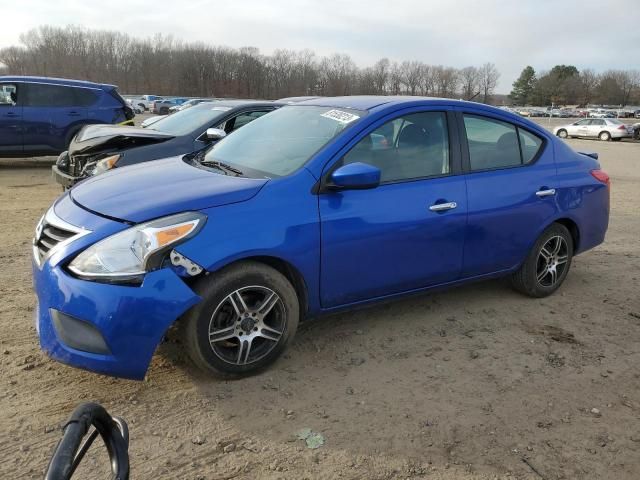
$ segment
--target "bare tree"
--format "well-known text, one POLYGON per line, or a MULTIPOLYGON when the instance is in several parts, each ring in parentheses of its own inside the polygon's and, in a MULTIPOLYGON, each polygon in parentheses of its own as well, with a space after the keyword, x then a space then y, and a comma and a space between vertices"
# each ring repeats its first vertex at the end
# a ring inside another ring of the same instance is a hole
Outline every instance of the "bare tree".
POLYGON ((386 90, 386 86, 389 78, 390 70, 390 61, 386 58, 382 58, 373 65, 371 73, 375 89, 375 93, 379 94, 383 94, 386 90))
POLYGON ((404 61, 400 66, 402 82, 406 88, 406 92, 411 95, 416 95, 418 87, 421 83, 423 72, 422 63, 417 61, 404 61))
POLYGON ((581 89, 581 103, 585 105, 589 104, 592 100, 595 93, 595 90, 599 82, 599 77, 594 70, 590 69, 585 69, 580 72, 579 76, 581 89))
POLYGON ((462 91, 462 99, 469 100, 476 96, 480 91, 480 73, 477 67, 469 66, 460 70, 459 75, 462 91))
POLYGON ((0 68, 6 74, 57 76, 117 84, 124 93, 150 93, 165 95, 271 98, 304 95, 391 94, 457 96, 460 84, 463 92, 470 92, 475 67, 469 67, 460 74, 455 68, 429 65, 417 60, 393 62, 386 58, 380 59, 370 67, 358 68, 349 55, 338 53, 319 59, 311 49, 299 51, 280 49, 269 55, 262 54, 257 48, 249 46, 236 49, 202 43, 187 43, 162 34, 142 39, 133 37, 125 33, 72 26, 64 28, 44 26, 26 32, 20 36, 20 45, 0 49, 0 68))
POLYGON ((500 76, 500 74, 496 67, 493 63, 487 62, 480 69, 480 85, 482 96, 482 103, 489 103, 492 95, 493 94, 500 76))

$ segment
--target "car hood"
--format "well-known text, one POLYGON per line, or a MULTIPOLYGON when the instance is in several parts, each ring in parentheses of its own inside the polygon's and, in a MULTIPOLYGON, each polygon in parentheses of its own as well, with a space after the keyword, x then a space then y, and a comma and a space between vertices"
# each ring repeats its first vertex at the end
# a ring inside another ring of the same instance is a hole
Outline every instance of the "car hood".
POLYGON ((134 127, 114 125, 89 125, 82 128, 69 145, 69 155, 95 153, 105 150, 119 149, 162 142, 176 137, 169 134, 150 129, 134 127))
POLYGON ((163 216, 181 212, 197 210, 245 201, 255 196, 269 180, 227 176, 218 171, 195 167, 179 156, 134 165, 123 168, 116 168, 106 173, 91 177, 72 188, 70 194, 74 202, 86 209, 103 216, 133 223, 137 223, 163 216))

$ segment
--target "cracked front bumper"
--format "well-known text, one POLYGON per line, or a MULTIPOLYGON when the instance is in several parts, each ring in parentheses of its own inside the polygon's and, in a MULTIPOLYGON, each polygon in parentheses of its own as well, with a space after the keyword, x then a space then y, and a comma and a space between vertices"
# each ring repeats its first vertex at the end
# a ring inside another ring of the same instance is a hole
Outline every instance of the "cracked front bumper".
POLYGON ((185 311, 201 300, 171 269, 162 269, 147 274, 141 286, 127 286, 84 281, 71 276, 59 266, 51 267, 47 261, 40 269, 34 262, 33 268, 34 288, 38 298, 36 313, 37 328, 42 349, 53 359, 72 366, 108 375, 133 379, 143 379, 153 354, 166 331, 185 311), (70 338, 60 331, 59 323, 53 324, 56 311, 84 323, 103 340, 107 348, 101 352, 80 350, 67 344, 62 340, 70 338))

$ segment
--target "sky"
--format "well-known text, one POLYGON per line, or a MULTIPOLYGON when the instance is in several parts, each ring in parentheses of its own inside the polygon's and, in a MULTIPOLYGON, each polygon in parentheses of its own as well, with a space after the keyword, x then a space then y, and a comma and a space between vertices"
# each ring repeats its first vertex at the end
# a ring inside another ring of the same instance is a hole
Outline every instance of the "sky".
POLYGON ((574 64, 578 69, 591 68, 596 70, 640 68, 640 8, 632 2, 617 2, 585 0, 345 0, 233 0, 226 2, 218 0, 107 0, 20 0, 2 3, 3 26, 0 30, 0 48, 19 44, 19 34, 41 25, 79 25, 87 28, 123 31, 137 37, 148 37, 160 32, 178 39, 233 47, 254 46, 267 55, 278 48, 314 50, 320 56, 337 52, 349 54, 360 67, 368 66, 384 56, 396 61, 413 60, 459 68, 493 62, 501 73, 496 93, 509 93, 512 83, 527 64, 539 71, 546 70, 557 64, 574 64))

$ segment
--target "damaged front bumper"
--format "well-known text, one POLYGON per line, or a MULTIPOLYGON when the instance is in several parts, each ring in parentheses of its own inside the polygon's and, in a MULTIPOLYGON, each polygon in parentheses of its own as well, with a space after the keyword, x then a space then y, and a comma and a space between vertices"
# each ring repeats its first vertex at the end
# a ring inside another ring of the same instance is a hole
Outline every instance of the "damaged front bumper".
POLYGON ((196 273, 191 268, 199 267, 180 255, 175 256, 174 263, 145 274, 141 285, 102 283, 77 278, 65 267, 77 254, 96 242, 126 228, 127 224, 95 215, 80 207, 66 194, 61 197, 41 220, 36 230, 33 251, 33 285, 37 298, 35 321, 42 349, 53 359, 72 366, 108 375, 133 379, 143 379, 155 349, 168 329, 183 313, 202 300, 182 278, 196 273), (43 252, 57 238, 61 241, 43 252))
POLYGON ((34 286, 38 299, 36 310, 36 322, 42 349, 53 359, 72 366, 112 376, 143 380, 154 352, 168 328, 187 310, 201 300, 172 269, 167 268, 148 273, 140 286, 127 286, 92 282, 74 278, 59 267, 51 267, 47 261, 40 269, 34 262, 33 270, 34 286))
POLYGON ((72 163, 68 151, 65 151, 59 155, 55 163, 52 167, 52 175, 56 183, 60 184, 64 189, 68 189, 86 177, 74 175, 72 173, 72 163))

